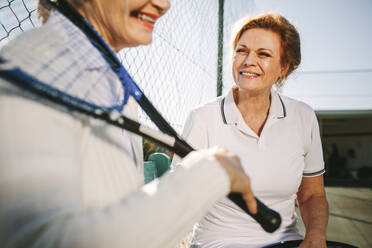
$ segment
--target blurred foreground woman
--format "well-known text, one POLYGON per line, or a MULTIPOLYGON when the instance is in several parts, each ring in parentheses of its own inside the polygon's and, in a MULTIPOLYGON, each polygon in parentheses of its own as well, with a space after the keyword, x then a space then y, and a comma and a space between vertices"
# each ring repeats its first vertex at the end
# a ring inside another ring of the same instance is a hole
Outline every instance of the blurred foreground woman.
MULTIPOLYGON (((243 173, 237 156, 220 147, 191 153, 183 162, 180 170, 144 186, 141 138, 98 120, 68 111, 19 88, 4 79, 0 80, 0 247, 132 247, 173 247, 197 219, 202 217, 213 204, 231 191, 243 193, 251 212, 256 212, 256 203, 251 192, 249 177, 243 173)), ((21 69, 43 78, 43 72, 53 69, 47 67, 57 60, 66 67, 53 71, 55 77, 50 79, 52 85, 108 106, 121 106, 123 95, 121 83, 110 66, 81 30, 45 0, 39 2, 39 13, 44 23, 42 27, 24 33, 6 45, 0 52, 1 60, 11 62, 20 57, 26 62, 20 65, 21 69), (63 74, 73 75, 74 81, 65 85, 63 74)), ((167 12, 169 5, 169 0, 69 0, 69 4, 95 29, 115 52, 127 47, 149 44, 152 40, 152 33, 156 20, 167 12)), ((131 97, 122 112, 131 119, 137 119, 137 105, 131 97)))

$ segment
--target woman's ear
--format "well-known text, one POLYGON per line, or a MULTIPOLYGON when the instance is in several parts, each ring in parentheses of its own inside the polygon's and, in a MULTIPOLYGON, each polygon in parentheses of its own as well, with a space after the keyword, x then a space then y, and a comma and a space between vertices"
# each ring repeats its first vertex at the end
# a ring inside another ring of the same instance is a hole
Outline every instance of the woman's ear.
POLYGON ((278 88, 279 88, 283 85, 284 81, 286 78, 288 74, 289 69, 289 65, 287 65, 284 67, 282 66, 279 77, 278 78, 275 83, 278 88))
POLYGON ((288 73, 289 69, 289 65, 288 64, 284 66, 282 66, 280 75, 280 79, 285 79, 288 73))

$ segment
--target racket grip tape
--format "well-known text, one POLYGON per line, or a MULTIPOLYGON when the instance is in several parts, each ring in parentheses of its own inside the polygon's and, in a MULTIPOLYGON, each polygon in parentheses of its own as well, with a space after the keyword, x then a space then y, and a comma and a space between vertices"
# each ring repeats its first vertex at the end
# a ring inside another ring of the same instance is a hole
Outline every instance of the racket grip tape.
POLYGON ((236 204, 243 210, 247 213, 260 224, 263 229, 267 232, 271 233, 275 231, 280 227, 281 223, 281 217, 279 213, 267 207, 266 205, 256 198, 255 198, 257 202, 257 212, 256 214, 252 214, 250 213, 242 196, 240 193, 229 193, 228 198, 236 204))

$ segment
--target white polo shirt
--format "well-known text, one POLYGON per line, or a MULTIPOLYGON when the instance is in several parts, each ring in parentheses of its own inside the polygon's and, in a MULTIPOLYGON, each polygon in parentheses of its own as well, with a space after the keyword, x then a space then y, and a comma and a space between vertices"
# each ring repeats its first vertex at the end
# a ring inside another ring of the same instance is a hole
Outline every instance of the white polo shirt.
MULTIPOLYGON (((229 245, 249 247, 259 247, 282 240, 302 239, 296 226, 297 218, 295 211, 295 201, 297 192, 303 177, 317 176, 324 173, 324 165, 318 124, 314 111, 306 104, 278 94, 274 89, 271 93, 272 99, 268 117, 260 136, 256 135, 244 121, 234 101, 231 89, 225 97, 220 97, 192 111, 189 116, 185 125, 183 136, 197 149, 220 145, 239 155, 244 169, 251 179, 251 185, 255 195, 264 203, 281 214, 282 223, 281 228, 272 234, 267 233, 249 216, 228 199, 226 198, 217 203, 211 211, 195 226, 193 243, 198 244, 202 247, 229 247, 229 245)), ((177 157, 173 163, 177 165, 177 157)))

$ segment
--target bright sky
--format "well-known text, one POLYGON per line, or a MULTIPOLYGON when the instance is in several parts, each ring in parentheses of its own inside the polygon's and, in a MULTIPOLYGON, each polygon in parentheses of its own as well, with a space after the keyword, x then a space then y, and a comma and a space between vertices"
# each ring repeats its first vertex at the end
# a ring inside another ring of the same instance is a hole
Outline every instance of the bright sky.
POLYGON ((372 0, 259 0, 255 0, 255 6, 256 12, 273 11, 282 13, 297 27, 301 36, 302 54, 302 62, 298 72, 293 75, 283 90, 285 94, 304 101, 317 110, 339 110, 372 109, 372 0))

